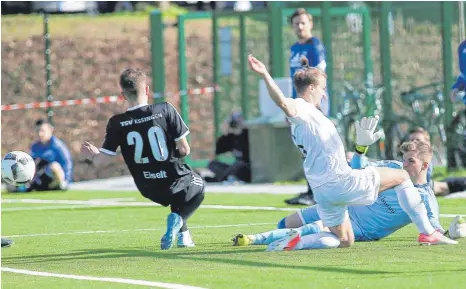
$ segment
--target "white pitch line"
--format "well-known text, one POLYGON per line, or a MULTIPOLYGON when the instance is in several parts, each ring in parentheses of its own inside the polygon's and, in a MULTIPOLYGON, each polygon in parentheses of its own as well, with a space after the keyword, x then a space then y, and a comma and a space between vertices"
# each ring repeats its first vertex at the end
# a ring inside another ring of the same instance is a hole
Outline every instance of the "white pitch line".
MULTIPOLYGON (((5 238, 13 238, 34 237, 53 236, 68 235, 91 234, 119 233, 126 232, 154 231, 159 231, 165 229, 159 228, 150 228, 148 229, 143 229, 111 230, 107 230, 85 231, 65 232, 53 233, 28 234, 24 235, 20 235, 2 236, 5 238)), ((217 228, 239 227, 248 226, 274 225, 277 223, 252 223, 250 224, 241 224, 219 225, 205 225, 191 226, 188 228, 193 229, 217 228)))
POLYGON ((133 201, 136 199, 134 198, 130 197, 128 198, 112 198, 96 199, 91 199, 88 201, 105 201, 103 202, 108 201, 133 201))
MULTIPOLYGON (((113 201, 89 200, 52 200, 30 199, 1 199, 2 203, 18 203, 41 204, 57 204, 72 205, 70 206, 54 206, 32 207, 22 207, 2 208, 2 212, 15 211, 44 210, 54 209, 73 208, 71 209, 80 208, 100 207, 111 206, 143 207, 150 206, 162 206, 152 202, 123 202, 113 201)), ((274 211, 290 211, 294 212, 300 209, 298 208, 284 208, 276 207, 254 206, 242 206, 220 205, 201 205, 200 208, 211 209, 238 210, 274 211)), ((441 214, 438 216, 449 218, 459 216, 466 217, 464 214, 441 214)))
POLYGON ((83 280, 105 282, 125 284, 137 285, 149 287, 153 287, 171 289, 207 289, 205 288, 192 286, 179 284, 158 282, 152 281, 130 279, 118 278, 101 277, 97 277, 78 275, 63 274, 44 272, 34 271, 19 269, 5 267, 1 267, 1 271, 6 272, 36 276, 49 277, 68 279, 83 280))
MULTIPOLYGON (((155 206, 159 206, 161 205, 151 202, 127 202, 107 201, 85 200, 52 200, 30 199, 2 199, 2 203, 17 203, 40 204, 52 204, 75 205, 82 205, 82 208, 92 207, 115 206, 140 207, 155 206)), ((251 210, 274 211, 297 211, 297 208, 281 208, 275 207, 253 206, 240 206, 218 205, 201 205, 200 208, 213 209, 236 210, 251 210)), ((12 211, 16 211, 39 210, 40 207, 16 207, 12 208, 4 208, 1 210, 5 212, 12 211)), ((51 209, 53 206, 46 206, 45 209, 51 209)), ((80 208, 78 207, 71 207, 74 208, 80 208)))

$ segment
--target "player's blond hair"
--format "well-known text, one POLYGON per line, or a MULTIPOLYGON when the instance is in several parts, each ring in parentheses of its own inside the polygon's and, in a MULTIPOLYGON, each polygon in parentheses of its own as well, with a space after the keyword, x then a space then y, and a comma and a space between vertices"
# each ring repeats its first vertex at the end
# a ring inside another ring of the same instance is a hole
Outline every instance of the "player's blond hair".
POLYGON ((119 84, 125 96, 126 97, 133 100, 136 100, 139 94, 143 92, 146 88, 146 76, 145 72, 141 69, 136 69, 130 68, 125 70, 121 73, 120 78, 119 84))
POLYGON ((317 85, 319 77, 323 77, 327 78, 327 74, 320 69, 315 67, 310 67, 308 60, 304 55, 300 60, 301 62, 302 68, 296 71, 293 77, 293 83, 298 94, 303 94, 310 85, 317 85))
POLYGON ((431 146, 429 143, 420 141, 418 140, 414 140, 416 141, 411 141, 405 142, 400 146, 400 150, 403 154, 411 151, 416 152, 418 158, 426 162, 430 162, 432 158, 433 151, 431 146))

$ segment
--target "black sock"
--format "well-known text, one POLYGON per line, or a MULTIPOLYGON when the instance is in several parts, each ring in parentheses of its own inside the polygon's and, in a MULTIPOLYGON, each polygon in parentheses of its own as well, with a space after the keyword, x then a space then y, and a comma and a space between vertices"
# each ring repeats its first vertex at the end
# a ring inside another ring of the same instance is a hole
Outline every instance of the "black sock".
POLYGON ((308 182, 307 181, 308 188, 307 195, 309 195, 312 199, 313 197, 313 193, 311 188, 308 182))

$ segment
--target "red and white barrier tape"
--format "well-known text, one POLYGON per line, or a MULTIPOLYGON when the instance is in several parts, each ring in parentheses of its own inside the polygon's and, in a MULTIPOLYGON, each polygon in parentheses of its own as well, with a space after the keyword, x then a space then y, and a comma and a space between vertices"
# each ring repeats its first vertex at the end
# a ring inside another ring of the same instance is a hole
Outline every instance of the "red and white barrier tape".
MULTIPOLYGON (((124 96, 103 96, 105 97, 87 98, 80 99, 59 101, 45 102, 38 102, 23 104, 15 104, 1 105, 1 111, 9 111, 27 109, 47 108, 52 107, 62 107, 67 106, 87 104, 108 103, 112 103, 120 101, 124 101, 124 96)), ((176 93, 167 93, 163 94, 159 93, 154 93, 152 98, 159 98, 163 96, 178 95, 199 95, 207 93, 211 93, 219 89, 217 87, 207 87, 203 88, 190 89, 186 91, 180 91, 176 93)))

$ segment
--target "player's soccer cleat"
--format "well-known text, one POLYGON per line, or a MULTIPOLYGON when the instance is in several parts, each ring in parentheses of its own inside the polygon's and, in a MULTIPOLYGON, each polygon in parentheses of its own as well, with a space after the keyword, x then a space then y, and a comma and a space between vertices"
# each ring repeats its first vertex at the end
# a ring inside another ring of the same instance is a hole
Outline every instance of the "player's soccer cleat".
POLYGON ((14 242, 8 239, 1 238, 1 247, 3 248, 10 247, 13 243, 14 242))
POLYGON ((247 235, 241 234, 237 234, 231 239, 233 242, 233 246, 247 246, 251 244, 252 242, 252 241, 247 235))
POLYGON ((418 241, 421 245, 443 245, 443 244, 447 245, 451 245, 458 244, 458 242, 447 237, 438 231, 435 231, 433 234, 429 235, 423 234, 419 234, 418 241))
POLYGON ((177 235, 177 247, 195 247, 195 245, 190 234, 189 230, 184 232, 179 232, 177 235))
POLYGON ((294 230, 290 230, 290 232, 284 237, 269 244, 266 250, 267 251, 290 251, 294 249, 297 245, 300 242, 301 238, 299 231, 294 230))
POLYGON ((315 204, 316 203, 313 198, 313 196, 311 193, 307 192, 303 193, 302 193, 297 196, 290 199, 285 200, 285 204, 286 203, 290 205, 300 205, 311 206, 315 204))
POLYGON ((163 250, 167 250, 171 249, 175 241, 176 236, 183 224, 183 220, 182 219, 178 214, 174 213, 170 213, 167 217, 167 230, 166 232, 163 236, 161 240, 161 249, 163 250))

